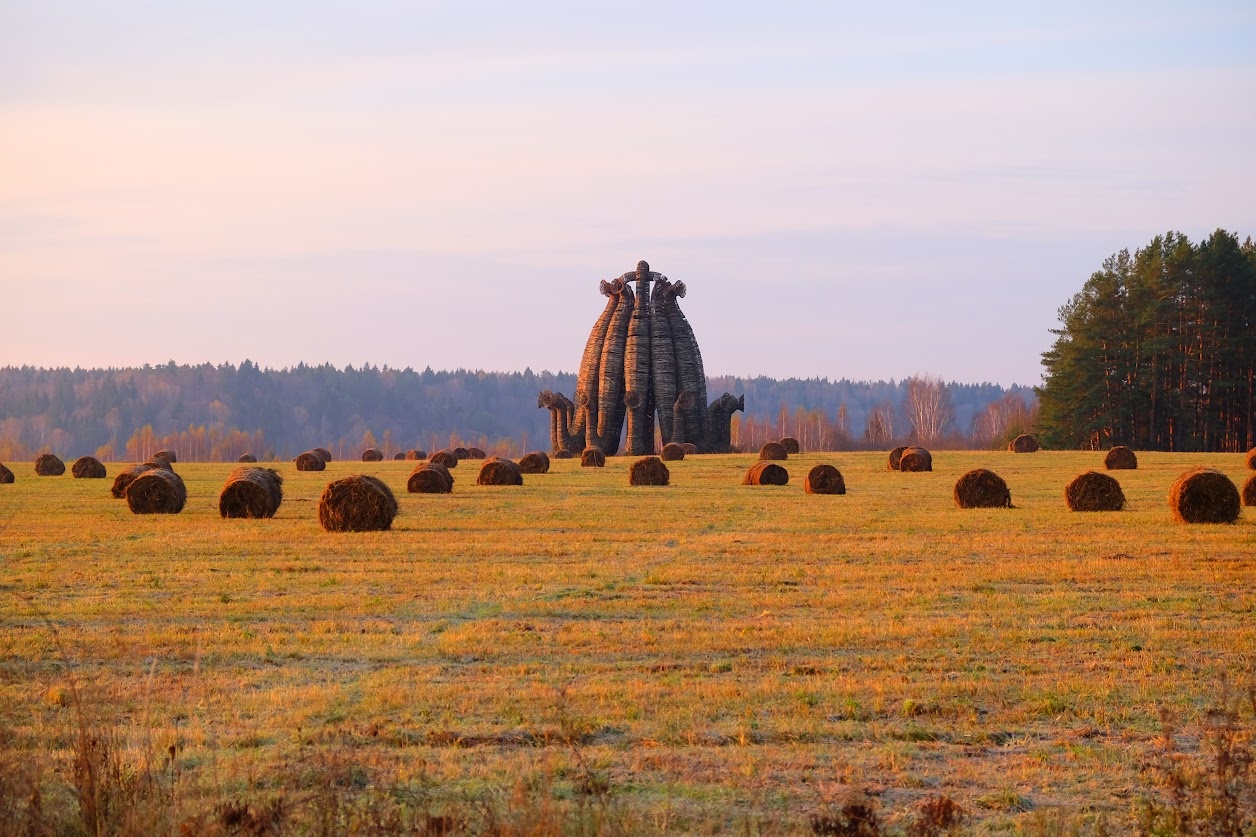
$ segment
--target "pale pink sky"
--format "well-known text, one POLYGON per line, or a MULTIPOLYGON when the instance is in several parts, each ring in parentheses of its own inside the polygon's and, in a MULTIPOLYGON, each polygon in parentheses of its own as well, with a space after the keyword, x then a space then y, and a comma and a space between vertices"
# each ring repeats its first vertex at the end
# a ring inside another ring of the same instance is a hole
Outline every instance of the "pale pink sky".
POLYGON ((645 260, 691 290, 685 304, 711 374, 887 378, 925 372, 967 381, 1035 384, 1057 310, 1108 254, 1174 228, 1197 239, 1219 227, 1256 236, 1256 52, 1256 9, 1245 3, 1056 4, 1024 12, 996 4, 901 4, 882 10, 824 3, 648 3, 603 10, 582 3, 423 3, 150 3, 12 3, 0 6, 0 364, 94 366, 252 359, 272 367, 307 362, 572 371, 602 304, 596 284, 645 260))

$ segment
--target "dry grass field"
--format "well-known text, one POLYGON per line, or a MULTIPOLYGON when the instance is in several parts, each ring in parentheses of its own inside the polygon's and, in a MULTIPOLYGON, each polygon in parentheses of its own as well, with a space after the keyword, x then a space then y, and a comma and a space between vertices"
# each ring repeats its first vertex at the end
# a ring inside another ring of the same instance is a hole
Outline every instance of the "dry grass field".
MULTIPOLYGON (((862 804, 888 833, 941 833, 921 812, 943 795, 963 808, 963 832, 1124 833, 1137 828, 1141 808, 1163 791, 1154 770, 1166 710, 1186 765, 1207 754, 1208 708, 1218 706, 1226 682, 1241 695, 1256 664, 1256 512, 1247 508, 1237 525, 1175 525, 1165 499, 1174 477, 1198 463, 1223 469, 1240 487, 1249 474, 1240 455, 1139 454, 1139 470, 1115 472, 1130 502, 1122 513, 1068 513, 1061 494, 1073 475, 1102 465, 1102 453, 939 452, 932 473, 886 472, 883 453, 806 454, 788 459, 788 487, 742 487, 752 455, 698 456, 671 463, 671 487, 629 488, 624 456, 597 470, 563 459, 519 488, 474 486, 477 462, 461 462, 452 494, 406 495, 411 462, 335 462, 317 474, 282 464, 285 498, 275 520, 221 520, 216 495, 234 464, 176 464, 190 492, 183 514, 134 517, 103 481, 36 477, 27 463, 10 463, 18 482, 0 487, 0 790, 0 819, 35 816, 58 831, 304 833, 360 831, 870 833, 843 830, 862 804), (329 535, 318 528, 316 500, 328 481, 354 472, 378 475, 396 491, 402 509, 391 532, 329 535), (960 511, 950 497, 957 476, 981 465, 1006 478, 1016 508, 960 511), (806 496, 802 478, 819 461, 837 464, 849 487, 846 496, 806 496)), ((1238 744, 1246 744, 1254 707, 1243 704, 1238 744)))

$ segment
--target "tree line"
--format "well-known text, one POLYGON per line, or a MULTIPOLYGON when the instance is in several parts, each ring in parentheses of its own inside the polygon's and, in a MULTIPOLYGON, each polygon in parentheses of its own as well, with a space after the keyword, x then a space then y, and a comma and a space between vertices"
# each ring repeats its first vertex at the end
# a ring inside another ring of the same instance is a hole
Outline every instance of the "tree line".
MULTIPOLYGON (((231 461, 247 451, 263 459, 287 459, 314 446, 327 447, 339 458, 356 458, 365 447, 379 447, 387 455, 413 448, 429 450, 461 444, 508 456, 549 446, 549 412, 537 407, 537 393, 546 389, 574 393, 574 374, 537 372, 443 371, 325 365, 267 369, 247 360, 240 364, 164 365, 117 369, 0 367, 0 460, 20 461, 47 450, 66 458, 90 453, 108 461, 143 459, 158 448, 173 448, 187 460, 231 461)), ((918 376, 900 381, 857 382, 848 380, 710 377, 708 391, 745 393, 746 412, 735 417, 733 443, 746 450, 789 434, 800 438, 809 450, 875 448, 908 438, 955 447, 1002 444, 1011 424, 1024 428, 1035 405, 1032 392, 1024 387, 951 383, 918 376), (921 413, 925 394, 937 403, 921 413)))
POLYGON ((1173 451, 1244 451, 1256 445, 1256 248, 1250 236, 1241 244, 1235 234, 1220 229, 1195 245, 1178 231, 1156 237, 1144 248, 1112 254, 1059 312, 1060 327, 1052 348, 1043 354, 1044 382, 1038 391, 1043 442, 1054 447, 1101 449, 1120 444, 1139 449, 1173 451))

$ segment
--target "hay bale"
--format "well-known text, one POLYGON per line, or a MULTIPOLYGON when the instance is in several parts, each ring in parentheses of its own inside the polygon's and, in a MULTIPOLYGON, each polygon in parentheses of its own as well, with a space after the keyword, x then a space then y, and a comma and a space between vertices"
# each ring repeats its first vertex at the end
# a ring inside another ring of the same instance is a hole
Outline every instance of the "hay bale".
POLYGON ((176 514, 182 511, 187 499, 187 491, 182 479, 171 470, 154 467, 143 472, 130 483, 125 492, 125 498, 132 514, 176 514))
POLYGON ((1073 479, 1064 489, 1065 500, 1070 511, 1119 511, 1125 506, 1125 498, 1119 482, 1106 474, 1094 471, 1088 471, 1073 479))
POLYGON ((477 485, 492 486, 523 486, 523 472, 520 465, 510 460, 491 456, 482 463, 477 478, 477 485))
POLYGON ((770 461, 760 460, 750 467, 741 484, 753 486, 770 485, 783 486, 788 484, 789 478, 788 472, 785 468, 770 461))
POLYGON ((630 468, 630 486, 668 486, 670 474, 666 465, 657 456, 648 456, 637 460, 630 468))
POLYGON ((457 468, 458 460, 451 450, 445 449, 432 453, 429 457, 429 461, 438 463, 449 469, 457 468))
POLYGON ((476 447, 469 447, 467 450, 467 458, 473 460, 484 460, 487 456, 485 451, 476 447))
POLYGON ((423 461, 428 459, 428 455, 427 452, 420 449, 412 449, 405 452, 404 459, 408 461, 423 461))
POLYGON ((760 460, 774 460, 779 461, 788 459, 788 453, 785 447, 779 442, 768 442, 762 446, 759 455, 760 460))
POLYGON ((452 452, 459 461, 469 458, 469 452, 467 448, 459 446, 452 449, 452 452))
POLYGON ((398 452, 394 454, 393 459, 395 461, 401 461, 405 460, 405 452, 398 452))
POLYGON ((382 452, 374 448, 368 448, 361 453, 361 461, 366 462, 376 462, 381 461, 384 459, 382 452))
POLYGON ((162 449, 153 454, 151 458, 162 458, 172 464, 176 464, 179 462, 175 451, 168 449, 162 449))
POLYGON ((282 477, 273 469, 257 467, 242 467, 234 470, 229 474, 219 497, 219 511, 222 518, 248 518, 253 519, 272 518, 282 502, 282 477))
POLYGON ((294 460, 298 471, 323 471, 326 466, 326 461, 315 449, 301 454, 294 460))
POLYGON ((791 437, 784 437, 779 442, 785 449, 788 454, 792 455, 796 455, 800 453, 800 444, 797 438, 791 437))
POLYGON ((52 453, 46 453, 39 456, 35 461, 35 473, 39 476, 60 476, 64 474, 66 469, 64 462, 52 453))
MULTIPOLYGON (((1244 506, 1256 506, 1256 474, 1245 482, 1242 492, 1242 501, 1244 506)), ((0 482, 4 481, 2 472, 0 474, 0 482)), ((4 471, 3 466, 0 466, 0 471, 4 471)))
POLYGON ((663 446, 660 458, 664 461, 682 461, 685 457, 686 453, 683 444, 669 443, 663 446))
POLYGON ((553 459, 570 459, 574 458, 574 453, 566 449, 562 449, 551 452, 550 457, 553 459))
POLYGON ((595 467, 600 468, 605 466, 606 462, 606 457, 603 451, 597 447, 588 447, 581 453, 581 467, 595 467))
POLYGON ((173 466, 169 460, 159 457, 155 456, 143 463, 150 468, 154 468, 174 472, 173 466))
POLYGON ((12 471, 2 464, 0 464, 0 484, 11 484, 15 482, 15 476, 12 471))
POLYGON ((1169 493, 1169 505, 1175 521, 1185 523, 1233 523, 1238 519, 1241 508, 1241 499, 1238 489, 1226 475, 1214 469, 1199 467, 1182 474, 1173 484, 1169 493))
POLYGON ((686 456, 697 455, 699 452, 697 445, 689 442, 684 442, 681 446, 686 456))
POLYGON ((837 468, 828 464, 821 464, 813 467, 808 474, 805 481, 805 492, 809 494, 832 494, 845 495, 846 489, 843 476, 837 468))
POLYGON ((326 464, 332 462, 332 455, 328 449, 320 447, 311 449, 313 453, 317 454, 326 464))
POLYGON ((257 463, 257 457, 249 453, 245 453, 240 456, 238 460, 239 463, 257 463))
POLYGON ((407 492, 412 493, 450 493, 455 480, 448 470, 442 464, 431 462, 424 462, 417 466, 410 475, 407 482, 407 492))
POLYGON ((116 476, 111 488, 111 494, 116 499, 121 499, 125 497, 126 491, 130 484, 137 478, 148 470, 152 470, 154 466, 144 462, 144 464, 136 465, 120 473, 116 476))
POLYGON ((1131 470, 1137 468, 1137 457, 1134 451, 1125 446, 1115 446, 1107 452, 1104 460, 1105 468, 1109 470, 1131 470))
POLYGON ((898 469, 902 472, 932 472, 932 458, 930 452, 925 449, 916 447, 907 447, 901 455, 898 469))
POLYGON ((1256 470, 1256 447, 1247 452, 1246 457, 1246 465, 1248 469, 1256 470))
POLYGON ((548 472, 550 465, 550 459, 546 453, 539 451, 534 451, 523 456, 518 463, 520 470, 525 474, 543 474, 548 472))
POLYGON ((1010 442, 1008 448, 1010 452, 1017 453, 1030 453, 1037 452, 1040 448, 1038 441, 1034 436, 1026 434, 1021 434, 1010 442))
POLYGON ((899 470, 901 458, 904 452, 908 449, 907 446, 900 446, 895 448, 889 453, 888 466, 888 470, 899 470))
POLYGON ((328 532, 388 531, 398 511, 398 503, 389 487, 376 477, 365 475, 351 475, 329 483, 319 499, 318 513, 320 525, 328 532))
POLYGON ((71 470, 73 478, 83 478, 96 479, 107 477, 105 466, 96 457, 84 456, 77 459, 72 466, 71 470))
POLYGON ((956 504, 961 508, 987 508, 1012 507, 1011 496, 1006 482, 996 474, 986 469, 978 468, 965 473, 955 484, 953 495, 956 504))

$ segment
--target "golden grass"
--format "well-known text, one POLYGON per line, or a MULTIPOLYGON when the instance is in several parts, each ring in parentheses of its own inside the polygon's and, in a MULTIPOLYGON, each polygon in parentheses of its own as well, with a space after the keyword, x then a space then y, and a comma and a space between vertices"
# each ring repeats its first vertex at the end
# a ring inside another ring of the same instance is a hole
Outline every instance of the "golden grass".
POLYGON ((562 459, 509 493, 460 480, 450 495, 406 494, 407 462, 333 462, 320 474, 283 466, 285 500, 274 520, 222 520, 217 491, 234 464, 179 464, 190 498, 179 516, 134 516, 96 481, 27 479, 0 492, 0 751, 58 766, 68 757, 75 721, 62 659, 69 659, 86 709, 138 751, 176 746, 178 771, 195 790, 189 805, 267 788, 267 771, 312 749, 349 748, 356 759, 393 759, 402 780, 420 775, 453 796, 513 785, 519 775, 549 772, 557 795, 571 794, 580 758, 609 778, 612 798, 645 830, 726 827, 758 815, 806 831, 807 817, 853 786, 873 793, 890 825, 905 823, 920 802, 943 793, 966 808, 976 831, 1024 826, 1047 811, 1129 827, 1141 768, 1167 707, 1193 724, 1223 675, 1249 673, 1256 655, 1256 520, 1249 509, 1233 527, 1173 524, 1165 497, 1174 478, 1193 464, 1219 468, 1239 483, 1246 475, 1242 455, 1140 454, 1139 470, 1120 472, 1126 511, 1078 515, 1067 512, 1062 488, 1077 472, 1102 465, 1102 453, 1040 453, 941 452, 930 474, 885 471, 883 453, 805 454, 789 458, 790 486, 758 488, 739 485, 757 455, 695 456, 671 464, 671 486, 643 496, 627 484, 632 457, 614 457, 600 470, 562 459), (328 482, 353 472, 378 475, 393 488, 402 507, 390 533, 327 534, 317 524, 317 498, 328 482), (1009 482, 1015 509, 959 510, 950 495, 959 474, 986 466, 1009 482), (805 495, 801 478, 820 461, 837 465, 848 483, 845 496, 805 495))

